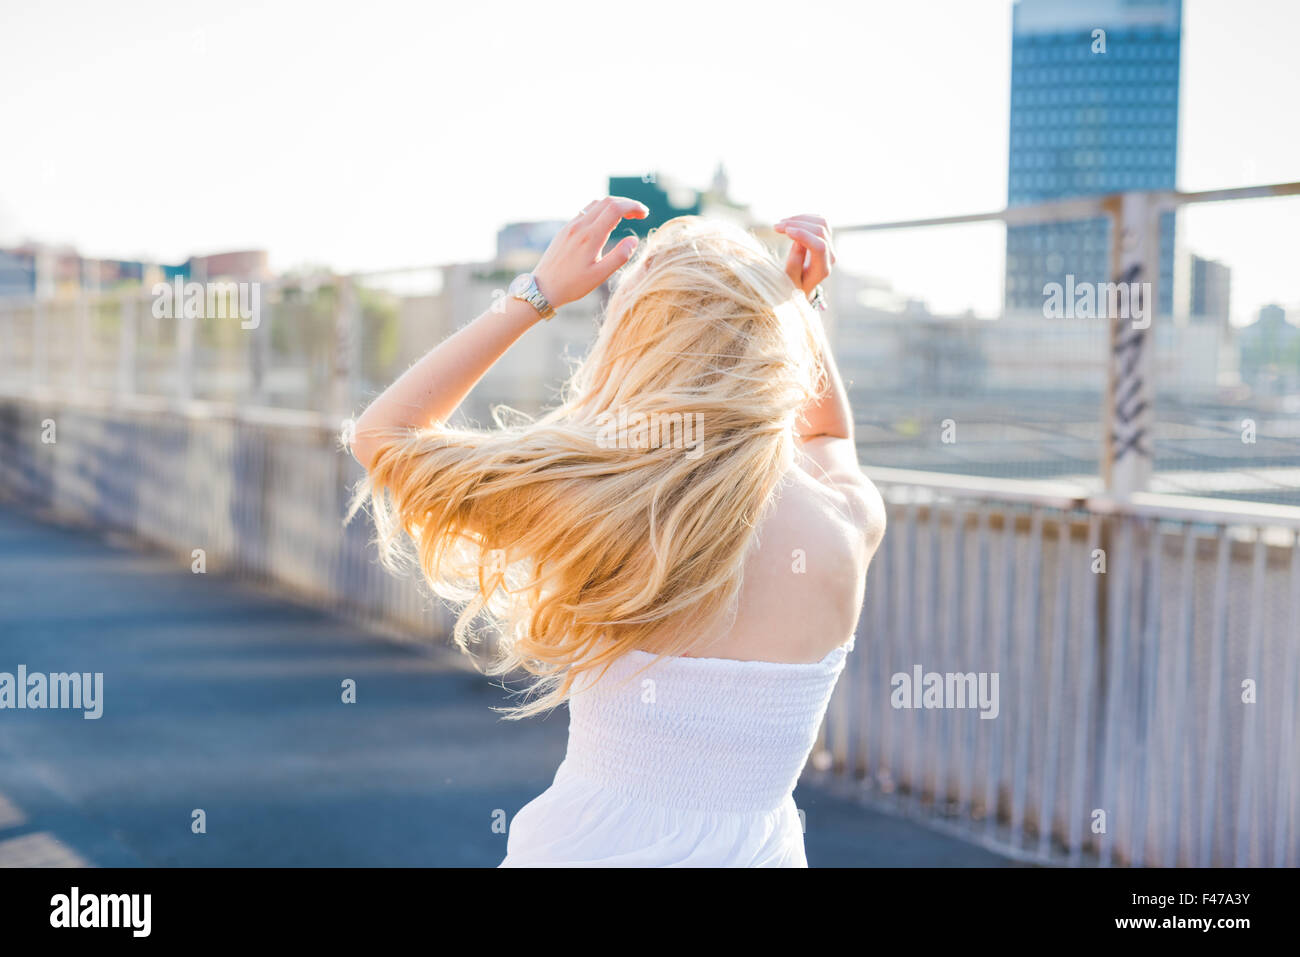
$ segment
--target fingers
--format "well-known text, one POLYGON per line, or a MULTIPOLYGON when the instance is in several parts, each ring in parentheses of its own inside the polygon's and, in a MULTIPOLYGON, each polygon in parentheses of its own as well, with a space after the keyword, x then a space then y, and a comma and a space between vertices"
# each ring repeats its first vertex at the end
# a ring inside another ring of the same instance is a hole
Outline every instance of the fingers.
POLYGON ((778 221, 778 224, 795 223, 804 223, 819 226, 829 229, 828 224, 824 217, 816 214, 801 214, 794 216, 784 218, 778 221))
POLYGON ((800 228, 819 236, 826 242, 828 256, 828 262, 833 265, 836 261, 836 257, 830 228, 826 221, 823 217, 812 214, 804 214, 780 220, 774 227, 775 231, 788 235, 787 228, 800 228))
POLYGON ((788 224, 778 229, 797 245, 807 248, 808 256, 802 275, 802 286, 806 292, 829 275, 832 258, 831 247, 828 239, 804 226, 788 224))
POLYGON ((622 240, 608 253, 596 262, 595 266, 596 284, 603 283, 616 271, 628 262, 639 242, 635 236, 629 236, 622 240))
POLYGON ((625 204, 630 207, 629 212, 622 214, 631 218, 643 218, 649 213, 645 206, 633 200, 622 197, 604 197, 593 200, 585 205, 579 213, 567 223, 563 231, 569 234, 585 234, 602 214, 610 210, 613 205, 617 203, 625 204), (642 210, 639 215, 635 210, 642 210))
POLYGON ((785 272, 796 285, 801 285, 804 266, 808 250, 797 241, 791 243, 785 266, 785 272))
POLYGON ((781 220, 774 225, 775 231, 784 235, 792 241, 785 268, 786 274, 809 295, 821 281, 827 278, 836 259, 830 228, 823 217, 812 214, 804 214, 781 220))
POLYGON ((622 197, 608 197, 598 202, 583 214, 588 222, 592 235, 598 238, 602 246, 616 225, 624 218, 643 219, 648 216, 649 210, 645 205, 635 200, 622 197))

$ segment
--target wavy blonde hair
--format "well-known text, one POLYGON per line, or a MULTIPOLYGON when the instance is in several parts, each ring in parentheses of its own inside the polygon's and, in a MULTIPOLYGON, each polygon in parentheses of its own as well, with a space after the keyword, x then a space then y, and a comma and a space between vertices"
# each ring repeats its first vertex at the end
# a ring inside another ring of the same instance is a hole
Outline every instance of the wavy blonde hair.
POLYGON ((508 425, 496 409, 497 430, 481 431, 437 425, 393 435, 378 449, 351 511, 369 501, 385 563, 397 562, 403 532, 411 537, 420 569, 438 596, 462 606, 453 635, 466 653, 481 621, 497 634, 493 675, 523 669, 533 676, 527 703, 506 712, 516 718, 554 707, 567 699, 584 673, 597 681, 609 664, 629 649, 678 655, 698 644, 701 635, 733 617, 746 555, 790 459, 793 424, 800 410, 824 388, 826 379, 809 306, 765 245, 741 228, 687 215, 655 229, 618 276, 596 341, 565 387, 560 405, 537 420, 508 425))

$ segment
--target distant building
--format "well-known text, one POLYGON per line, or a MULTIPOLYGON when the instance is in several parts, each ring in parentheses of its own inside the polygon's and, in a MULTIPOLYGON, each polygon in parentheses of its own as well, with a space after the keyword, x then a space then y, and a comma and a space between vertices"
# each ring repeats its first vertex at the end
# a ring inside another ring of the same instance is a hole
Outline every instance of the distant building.
POLYGON ((20 249, 0 250, 0 298, 13 297, 29 298, 35 296, 36 284, 36 258, 34 253, 20 249))
MULTIPOLYGON (((1181 27, 1181 0, 1019 0, 1013 10, 1008 206, 1133 190, 1175 189, 1178 130, 1181 27)), ((1005 302, 1007 310, 1041 310, 1044 286, 1073 274, 1077 282, 1104 282, 1110 279, 1109 223, 1101 219, 1007 228, 1005 302)), ((1176 218, 1171 213, 1161 216, 1159 313, 1172 313, 1176 218)))
POLYGON ((730 221, 745 228, 753 229, 770 242, 780 237, 758 221, 747 204, 742 204, 731 197, 729 179, 723 165, 719 164, 714 174, 710 187, 700 194, 701 215, 730 221))
POLYGON ((535 263, 565 223, 564 219, 532 222, 516 222, 505 225, 497 232, 497 260, 503 264, 517 262, 521 264, 519 271, 524 271, 535 263))
POLYGON ((137 261, 85 259, 71 247, 31 243, 18 246, 0 250, 0 296, 55 298, 77 294, 84 289, 106 289, 124 283, 140 283, 148 270, 147 264, 137 261))
POLYGON ((1271 304, 1261 308, 1255 322, 1238 330, 1240 357, 1241 379, 1258 392, 1276 394, 1293 392, 1300 388, 1300 328, 1287 321, 1287 312, 1280 306, 1271 304))
MULTIPOLYGON (((834 346, 843 377, 863 391, 851 397, 869 407, 879 396, 964 396, 974 403, 996 394, 1098 393, 1105 384, 1108 331, 1104 323, 1089 319, 1057 319, 1045 323, 1038 316, 1019 315, 991 321, 967 316, 936 316, 917 300, 902 311, 869 308, 858 312, 853 321, 837 323, 834 346)), ((1181 326, 1166 323, 1155 326, 1153 370, 1162 388, 1172 394, 1204 398, 1216 394, 1224 344, 1217 330, 1206 324, 1181 326)))
POLYGON ((1212 322, 1227 330, 1230 314, 1231 268, 1224 264, 1192 254, 1188 258, 1188 315, 1191 320, 1212 322))
POLYGON ((647 218, 639 220, 624 220, 616 230, 611 242, 631 233, 643 238, 653 229, 678 216, 687 215, 699 215, 702 211, 702 196, 700 192, 656 173, 646 173, 638 176, 609 176, 609 191, 611 195, 623 196, 639 201, 648 207, 649 211, 647 218))
POLYGON ((125 285, 146 285, 176 278, 200 280, 222 278, 253 279, 270 277, 267 252, 260 250, 231 252, 191 257, 183 263, 172 265, 136 260, 98 259, 84 257, 72 247, 27 243, 19 246, 0 250, 0 297, 53 299, 74 298, 82 293, 108 290, 125 285))
POLYGON ((255 279, 270 276, 267 251, 261 250, 251 250, 220 253, 202 256, 193 256, 186 262, 184 276, 198 280, 222 278, 255 279))

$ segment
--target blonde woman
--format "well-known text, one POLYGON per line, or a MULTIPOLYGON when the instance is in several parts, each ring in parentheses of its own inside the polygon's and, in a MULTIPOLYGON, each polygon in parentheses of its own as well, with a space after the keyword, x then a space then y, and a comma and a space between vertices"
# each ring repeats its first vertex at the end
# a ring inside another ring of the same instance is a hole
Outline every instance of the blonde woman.
POLYGON ((464 606, 454 636, 465 651, 481 624, 499 636, 493 674, 523 669, 534 679, 514 718, 569 704, 568 749, 552 785, 513 818, 503 866, 808 866, 793 791, 854 637, 869 562, 884 533, 884 505, 857 463, 851 411, 812 300, 834 261, 831 232, 819 216, 795 216, 774 225, 792 244, 783 266, 752 234, 692 216, 670 220, 640 246, 631 236, 601 256, 612 231, 623 218, 644 218, 648 210, 636 201, 611 196, 592 203, 562 229, 534 270, 514 282, 504 308, 490 309, 433 349, 373 402, 356 423, 351 449, 369 474, 363 485, 386 557, 409 535, 424 575, 439 594, 464 606), (478 432, 446 424, 477 381, 533 325, 612 278, 616 279, 595 344, 568 384, 560 406, 537 420, 478 432))

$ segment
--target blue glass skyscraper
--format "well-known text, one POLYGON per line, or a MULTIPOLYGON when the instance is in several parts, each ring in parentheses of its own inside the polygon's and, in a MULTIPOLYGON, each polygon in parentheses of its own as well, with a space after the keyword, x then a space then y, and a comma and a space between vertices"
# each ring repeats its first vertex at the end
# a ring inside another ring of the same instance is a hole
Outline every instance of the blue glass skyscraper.
MULTIPOLYGON (((1008 204, 1014 206, 1057 199, 1126 191, 1176 188, 1182 0, 1018 0, 1013 13, 1008 204)), ((1007 228, 1005 302, 1007 310, 1043 308, 1045 284, 1073 275, 1076 282, 1106 282, 1109 278, 1109 223, 1102 219, 1007 228)), ((1159 312, 1169 314, 1173 300, 1174 214, 1161 216, 1159 312)))

